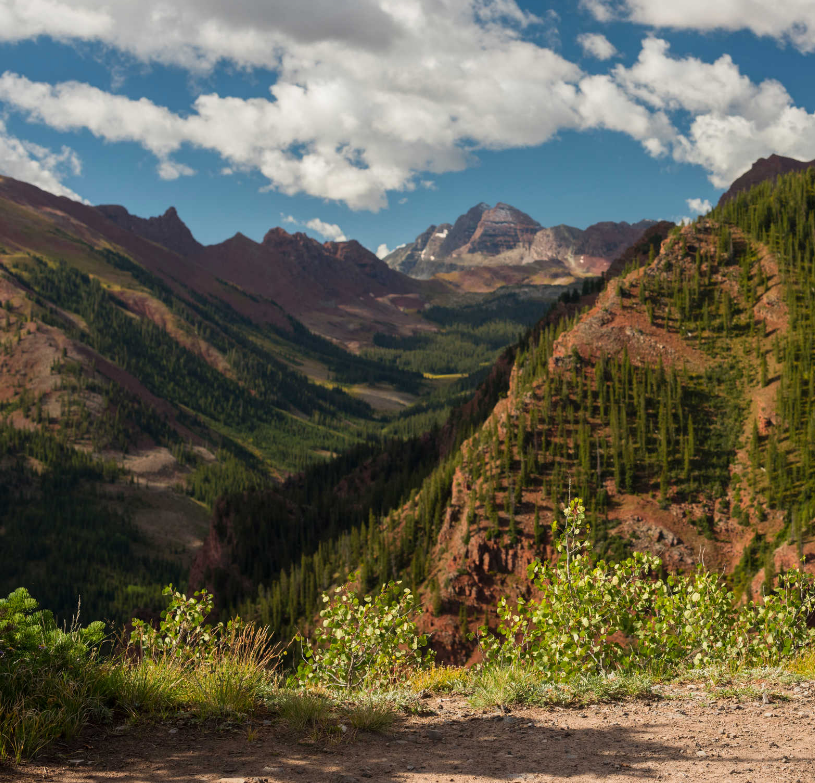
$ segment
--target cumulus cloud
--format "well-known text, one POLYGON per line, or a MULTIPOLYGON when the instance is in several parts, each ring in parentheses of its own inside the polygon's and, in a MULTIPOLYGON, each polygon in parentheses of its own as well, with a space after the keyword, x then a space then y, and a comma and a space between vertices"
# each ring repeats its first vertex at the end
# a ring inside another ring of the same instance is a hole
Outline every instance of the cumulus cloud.
POLYGON ((695 214, 699 215, 706 214, 712 209, 712 205, 708 199, 694 198, 688 198, 686 202, 690 211, 695 214))
MULTIPOLYGON (((147 63, 168 63, 202 74, 223 62, 242 69, 269 69, 274 72, 267 95, 249 98, 212 93, 199 95, 187 111, 177 113, 144 97, 136 100, 73 81, 48 85, 8 71, 0 77, 0 100, 30 120, 63 131, 85 130, 108 142, 135 142, 156 156, 159 177, 174 178, 195 174, 182 160, 186 147, 217 153, 222 173, 260 171, 270 188, 289 195, 300 193, 374 211, 387 206, 389 193, 403 194, 432 185, 434 175, 462 170, 475 161, 478 151, 538 146, 565 130, 605 129, 628 134, 651 155, 703 166, 716 186, 726 186, 758 157, 772 152, 815 159, 815 117, 795 106, 785 88, 773 79, 754 84, 727 55, 711 63, 690 57, 672 58, 666 41, 646 37, 638 60, 629 68, 618 65, 605 74, 588 74, 526 32, 553 22, 521 10, 514 0, 304 0, 296 4, 281 0, 145 0, 139 5, 101 0, 0 0, 0 40, 22 40, 44 35, 63 40, 95 40, 147 63)), ((672 18, 667 2, 583 0, 582 5, 599 20, 622 15, 638 20, 672 18)), ((597 34, 582 43, 596 56, 611 56, 612 44, 597 34)), ((736 0, 713 3, 707 5, 729 8, 736 0)), ((780 4, 791 10, 792 0, 780 4)))
POLYGON ((757 84, 741 73, 728 54, 710 64, 694 57, 674 58, 670 56, 668 42, 654 37, 644 40, 637 62, 629 68, 618 66, 612 70, 614 81, 631 98, 672 119, 672 126, 687 121, 687 132, 676 132, 667 145, 674 160, 701 165, 709 172, 709 180, 717 187, 726 187, 737 177, 744 173, 757 158, 776 153, 804 160, 815 158, 815 115, 795 106, 784 86, 775 80, 769 79, 757 84))
POLYGON ((805 53, 815 52, 815 5, 809 0, 775 0, 770 7, 762 0, 686 0, 681 3, 669 0, 582 0, 581 4, 600 21, 606 22, 616 18, 660 28, 666 28, 703 31, 722 30, 729 31, 748 30, 759 36, 771 37, 782 43, 788 41, 805 53))
POLYGON ((375 254, 379 259, 383 259, 387 256, 392 252, 384 242, 377 247, 375 254))
POLYGON ((563 129, 578 127, 582 121, 573 104, 581 69, 552 51, 521 36, 528 27, 550 23, 520 9, 514 0, 306 0, 301 3, 215 0, 145 0, 139 5, 91 0, 48 0, 48 8, 22 0, 0 0, 0 27, 6 41, 46 35, 59 39, 94 39, 145 62, 171 63, 201 74, 224 61, 240 68, 268 68, 275 72, 268 96, 248 99, 216 94, 200 95, 183 117, 145 98, 137 101, 74 82, 40 84, 8 72, 1 78, 0 99, 37 121, 62 130, 86 129, 107 141, 133 141, 156 155, 162 174, 186 174, 171 158, 183 145, 216 151, 227 169, 260 171, 277 191, 342 201, 354 209, 376 210, 386 206, 388 192, 410 192, 438 174, 465 169, 477 150, 539 145, 563 129), (61 8, 68 19, 81 12, 89 16, 87 29, 77 22, 57 22, 61 8))
POLYGON ((305 227, 319 234, 327 240, 337 242, 346 242, 347 238, 340 227, 336 224, 327 223, 318 218, 314 218, 305 222, 305 227))
POLYGON ((584 54, 600 60, 605 60, 610 59, 617 54, 617 50, 611 42, 602 34, 589 33, 585 33, 577 36, 577 41, 583 50, 584 54))
POLYGON ((297 220, 294 216, 281 213, 281 219, 283 223, 298 226, 302 226, 313 231, 329 241, 340 242, 347 241, 347 237, 342 230, 339 225, 325 222, 318 218, 314 218, 306 221, 297 220))
POLYGON ((90 203, 61 182, 66 175, 79 175, 81 171, 81 163, 75 152, 64 145, 58 153, 45 147, 22 140, 7 132, 5 123, 0 118, 0 173, 27 182, 55 195, 67 197, 85 203, 90 203))

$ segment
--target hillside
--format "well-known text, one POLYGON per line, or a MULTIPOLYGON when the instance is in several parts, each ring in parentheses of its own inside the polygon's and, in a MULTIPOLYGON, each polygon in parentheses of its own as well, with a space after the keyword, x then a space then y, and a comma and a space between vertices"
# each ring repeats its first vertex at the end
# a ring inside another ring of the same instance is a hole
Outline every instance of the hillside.
POLYGON ((384 259, 390 267, 420 280, 436 278, 461 291, 491 291, 503 285, 552 285, 573 283, 579 279, 603 274, 613 260, 631 246, 654 221, 645 220, 635 224, 606 222, 594 224, 583 230, 564 225, 545 228, 531 217, 507 204, 499 203, 493 208, 482 202, 457 219, 454 224, 432 225, 414 241, 394 251, 384 259))
MULTIPOLYGON (((595 553, 614 558, 634 549, 658 553, 670 569, 689 571, 701 562, 726 574, 738 596, 755 597, 772 586, 775 574, 803 559, 807 570, 815 570, 815 543, 812 538, 815 438, 812 286, 815 214, 815 174, 809 171, 764 183, 692 225, 674 231, 659 247, 653 235, 598 297, 583 299, 583 311, 555 311, 527 336, 508 359, 512 365, 506 396, 459 446, 445 453, 418 492, 407 493, 406 502, 346 534, 342 539, 323 540, 318 551, 276 580, 273 569, 261 568, 262 597, 254 605, 258 616, 282 631, 298 613, 309 617, 314 605, 308 599, 357 566, 366 586, 398 573, 420 592, 428 612, 422 620, 438 652, 448 660, 464 661, 473 650, 462 634, 482 621, 499 596, 526 590, 525 566, 536 556, 549 553, 552 520, 571 492, 587 501, 595 553)), ((215 524, 209 538, 225 560, 200 578, 229 573, 230 546, 240 548, 240 528, 231 527, 228 545, 215 524)), ((234 499, 232 516, 259 533, 264 525, 234 499)))

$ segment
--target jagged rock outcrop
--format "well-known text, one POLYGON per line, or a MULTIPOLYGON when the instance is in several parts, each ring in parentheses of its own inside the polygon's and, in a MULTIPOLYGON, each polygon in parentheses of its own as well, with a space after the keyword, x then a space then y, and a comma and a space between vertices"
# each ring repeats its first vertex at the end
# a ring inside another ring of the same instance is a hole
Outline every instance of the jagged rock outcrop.
POLYGON ((179 217, 175 207, 169 207, 163 215, 155 217, 143 218, 130 214, 125 207, 118 205, 100 205, 95 208, 106 217, 120 227, 158 244, 183 256, 188 256, 202 250, 202 245, 196 241, 190 230, 179 217))

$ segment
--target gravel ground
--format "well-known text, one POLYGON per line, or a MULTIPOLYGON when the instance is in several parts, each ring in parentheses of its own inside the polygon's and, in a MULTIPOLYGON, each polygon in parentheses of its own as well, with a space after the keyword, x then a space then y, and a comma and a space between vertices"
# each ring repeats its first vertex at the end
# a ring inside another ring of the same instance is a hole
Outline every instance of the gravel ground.
POLYGON ((208 781, 215 783, 258 783, 379 781, 383 783, 480 783, 490 781, 683 781, 737 781, 741 783, 815 783, 815 684, 774 688, 769 697, 713 698, 699 686, 676 686, 660 691, 660 698, 588 706, 516 709, 509 712, 474 710, 463 697, 427 699, 429 715, 402 717, 387 734, 343 733, 305 738, 276 721, 259 721, 251 726, 204 726, 185 720, 88 731, 76 743, 52 748, 43 758, 17 767, 0 766, 0 782, 121 783, 208 781))

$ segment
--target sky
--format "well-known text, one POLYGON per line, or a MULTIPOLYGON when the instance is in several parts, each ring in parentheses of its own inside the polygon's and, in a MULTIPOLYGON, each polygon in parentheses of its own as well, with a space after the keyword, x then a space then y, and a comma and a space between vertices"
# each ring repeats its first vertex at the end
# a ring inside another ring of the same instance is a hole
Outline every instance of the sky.
POLYGON ((760 157, 775 153, 810 161, 815 155, 815 4, 807 0, 566 0, 551 3, 493 0, 0 0, 0 173, 91 204, 119 203, 143 218, 161 214, 172 204, 200 242, 212 245, 240 232, 258 241, 275 225, 323 240, 356 239, 380 255, 416 237, 431 224, 450 222, 478 202, 513 204, 546 226, 565 223, 583 228, 599 220, 684 219, 706 211, 730 183, 760 157))

